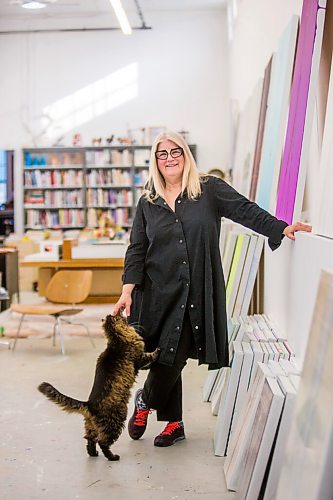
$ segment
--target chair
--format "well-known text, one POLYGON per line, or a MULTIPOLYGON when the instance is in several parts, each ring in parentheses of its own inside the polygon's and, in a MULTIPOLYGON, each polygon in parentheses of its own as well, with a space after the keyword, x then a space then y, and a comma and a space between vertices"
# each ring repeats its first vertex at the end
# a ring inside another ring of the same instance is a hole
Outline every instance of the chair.
MULTIPOLYGON (((18 339, 22 323, 25 315, 50 315, 55 319, 53 330, 53 345, 55 345, 55 339, 57 333, 59 335, 62 354, 65 354, 64 341, 61 326, 61 322, 71 323, 72 322, 66 318, 77 314, 83 310, 82 308, 77 308, 76 304, 82 303, 88 296, 91 288, 92 278, 92 270, 61 270, 54 274, 49 283, 46 290, 46 299, 50 302, 45 304, 12 304, 10 310, 21 314, 21 316, 13 347, 14 351, 18 339), (66 307, 66 305, 71 305, 71 307, 66 307)), ((79 326, 83 326, 87 331, 88 336, 93 347, 95 346, 88 327, 82 323, 72 323, 79 326)))

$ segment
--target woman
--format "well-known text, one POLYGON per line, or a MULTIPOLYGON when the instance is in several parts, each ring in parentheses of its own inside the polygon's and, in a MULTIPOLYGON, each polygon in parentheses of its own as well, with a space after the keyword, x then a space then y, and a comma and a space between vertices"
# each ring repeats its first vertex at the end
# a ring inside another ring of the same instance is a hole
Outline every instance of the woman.
POLYGON ((211 370, 229 365, 225 287, 219 248, 221 217, 226 217, 268 237, 268 243, 273 251, 279 246, 284 235, 294 240, 294 232, 300 230, 311 231, 311 227, 301 223, 289 226, 283 221, 277 219, 248 200, 219 178, 199 173, 189 147, 181 136, 172 132, 166 132, 159 135, 153 144, 151 152, 149 176, 145 193, 139 200, 131 234, 131 242, 126 254, 122 294, 115 306, 113 314, 124 307, 130 321, 139 327, 149 352, 159 346, 161 351, 158 363, 151 368, 143 388, 138 390, 135 397, 135 409, 128 426, 130 436, 134 439, 139 439, 145 431, 150 408, 157 410, 157 420, 169 422, 153 443, 157 446, 169 446, 185 437, 182 419, 182 389, 181 372, 189 357, 198 358, 199 364, 206 363, 211 370))

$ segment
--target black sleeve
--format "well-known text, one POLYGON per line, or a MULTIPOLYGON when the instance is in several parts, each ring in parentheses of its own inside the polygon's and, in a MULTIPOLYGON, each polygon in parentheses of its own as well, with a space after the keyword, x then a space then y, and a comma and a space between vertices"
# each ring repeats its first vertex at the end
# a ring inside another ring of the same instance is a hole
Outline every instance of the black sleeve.
POLYGON ((146 233, 146 227, 142 204, 142 198, 140 198, 137 207, 135 216, 133 222, 130 239, 130 243, 125 256, 125 261, 123 277, 123 284, 135 284, 139 285, 143 283, 145 261, 148 244, 148 239, 146 233))
POLYGON ((274 250, 279 247, 284 236, 283 231, 288 225, 287 223, 274 217, 265 210, 259 207, 256 203, 252 202, 238 192, 232 187, 224 181, 217 178, 210 178, 213 180, 215 197, 218 212, 220 216, 228 218, 263 235, 268 237, 268 243, 271 249, 274 250))

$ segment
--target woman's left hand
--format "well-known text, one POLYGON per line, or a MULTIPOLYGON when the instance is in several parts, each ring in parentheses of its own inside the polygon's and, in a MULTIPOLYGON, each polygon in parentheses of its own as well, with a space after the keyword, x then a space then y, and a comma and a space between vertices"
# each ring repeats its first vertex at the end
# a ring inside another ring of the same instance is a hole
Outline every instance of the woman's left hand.
POLYGON ((297 222, 297 223, 288 226, 284 229, 283 234, 290 239, 295 240, 295 236, 294 233, 298 231, 312 232, 312 226, 301 222, 297 222))

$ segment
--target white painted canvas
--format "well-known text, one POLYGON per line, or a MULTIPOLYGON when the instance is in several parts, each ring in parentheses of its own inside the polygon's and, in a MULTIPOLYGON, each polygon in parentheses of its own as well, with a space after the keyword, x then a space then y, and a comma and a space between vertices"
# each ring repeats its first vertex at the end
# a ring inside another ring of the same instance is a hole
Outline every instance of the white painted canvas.
POLYGON ((228 449, 228 454, 224 464, 224 468, 227 487, 230 490, 235 491, 239 490, 244 473, 245 467, 245 460, 251 437, 257 411, 265 380, 272 375, 270 370, 267 365, 259 362, 258 367, 251 389, 248 393, 246 402, 230 441, 228 449))
POLYGON ((243 360, 241 372, 239 382, 236 401, 235 402, 235 407, 232 421, 231 430, 231 434, 236 426, 238 421, 239 416, 243 409, 246 399, 247 392, 250 379, 251 371, 253 360, 253 353, 251 345, 249 342, 242 342, 243 354, 243 360))
POLYGON ((232 360, 228 383, 226 387, 225 399, 221 397, 221 401, 216 424, 214 438, 214 454, 220 456, 225 456, 227 449, 229 438, 235 403, 243 360, 243 351, 241 343, 234 341, 234 355, 232 360))
POLYGON ((262 152, 260 164, 256 201, 261 207, 273 213, 275 212, 276 197, 279 178, 280 167, 287 124, 289 97, 291 86, 299 19, 295 14, 291 19, 280 39, 277 52, 273 56, 272 69, 269 93, 262 152))
POLYGON ((206 402, 210 401, 211 394, 219 371, 218 369, 216 370, 209 370, 208 374, 205 381, 203 389, 203 401, 206 402))
POLYGON ((247 197, 249 196, 256 140, 259 118, 261 98, 263 85, 263 79, 260 79, 257 83, 252 94, 246 104, 239 117, 239 127, 236 141, 236 151, 233 168, 233 185, 236 190, 247 197))
POLYGON ((331 66, 329 90, 327 102, 326 114, 321 155, 319 175, 320 173, 320 187, 318 192, 317 207, 313 228, 313 231, 317 234, 333 238, 333 198, 332 194, 333 182, 333 100, 333 63, 331 66))
POLYGON ((317 296, 299 390, 297 396, 294 416, 288 438, 287 445, 277 492, 277 500, 293 500, 297 498, 304 500, 331 500, 333 496, 333 476, 332 472, 333 454, 333 364, 333 271, 322 271, 317 296))
POLYGON ((253 426, 251 438, 245 459, 245 464, 244 473, 238 494, 238 500, 245 498, 248 500, 257 500, 259 495, 276 434, 284 402, 284 396, 275 378, 267 377, 265 381, 253 426))
POLYGON ((290 381, 287 376, 279 376, 277 379, 279 385, 284 395, 284 402, 282 414, 279 426, 278 433, 271 462, 267 481, 265 489, 264 500, 275 500, 277 491, 277 487, 280 474, 288 435, 290 430, 296 398, 297 392, 293 385, 290 381))
POLYGON ((227 371, 225 368, 221 368, 219 371, 211 396, 211 410, 213 415, 218 415, 222 394, 225 390, 225 386, 227 379, 227 371))

